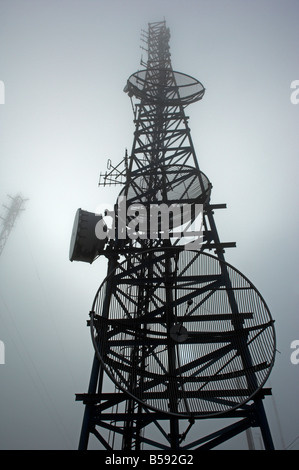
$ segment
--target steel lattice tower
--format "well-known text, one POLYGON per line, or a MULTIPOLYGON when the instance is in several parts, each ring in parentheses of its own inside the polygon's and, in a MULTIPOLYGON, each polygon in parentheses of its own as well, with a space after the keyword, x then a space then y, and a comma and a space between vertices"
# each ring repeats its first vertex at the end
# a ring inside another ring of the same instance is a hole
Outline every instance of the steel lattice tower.
POLYGON ((212 184, 199 168, 184 108, 204 97, 204 87, 198 80, 172 69, 169 48, 169 31, 164 21, 149 24, 146 36, 148 59, 144 69, 133 74, 128 80, 124 91, 138 102, 133 106, 135 127, 132 150, 117 167, 111 167, 101 176, 100 185, 120 183, 122 187, 113 212, 100 215, 77 209, 70 249, 70 259, 92 263, 100 254, 108 258, 107 277, 98 289, 90 312, 89 325, 95 352, 88 393, 76 396, 86 404, 79 449, 87 449, 90 432, 96 436, 104 449, 140 450, 145 448, 184 451, 210 449, 252 427, 260 427, 266 449, 273 449, 273 444, 262 401, 271 390, 263 388, 273 366, 275 351, 275 336, 272 317, 261 295, 248 279, 224 260, 224 249, 236 244, 220 242, 214 218, 215 210, 225 208, 225 204, 210 204, 212 184), (193 426, 204 419, 228 418, 234 422, 208 435, 192 437, 193 426), (108 229, 106 215, 112 216, 113 224, 108 229))
POLYGON ((26 201, 19 194, 13 197, 9 196, 11 200, 10 206, 4 206, 6 209, 6 213, 4 217, 0 217, 3 221, 2 224, 2 228, 0 234, 0 255, 1 255, 6 243, 9 236, 15 224, 17 218, 24 209, 24 205, 26 201))

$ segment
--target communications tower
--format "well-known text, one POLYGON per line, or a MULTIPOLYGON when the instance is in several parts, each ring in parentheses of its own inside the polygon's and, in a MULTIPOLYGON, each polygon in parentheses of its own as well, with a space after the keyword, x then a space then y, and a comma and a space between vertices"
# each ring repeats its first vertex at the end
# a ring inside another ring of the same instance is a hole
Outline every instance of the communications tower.
POLYGON ((132 98, 135 128, 132 149, 116 167, 111 166, 101 177, 99 185, 120 184, 121 188, 114 209, 100 215, 77 209, 70 247, 70 260, 91 263, 100 255, 108 258, 107 275, 95 295, 88 322, 95 353, 88 392, 75 395, 85 406, 79 449, 87 449, 90 435, 94 434, 103 450, 135 450, 150 449, 184 451, 211 449, 252 427, 260 427, 266 449, 273 449, 273 444, 263 405, 263 398, 272 392, 264 387, 274 363, 275 337, 272 317, 260 293, 243 274, 225 261, 224 248, 235 246, 233 242, 220 242, 213 214, 226 204, 211 204, 211 182, 199 168, 185 112, 187 106, 202 99, 205 89, 196 78, 173 70, 169 50, 169 30, 164 21, 150 24, 144 36, 147 46, 148 58, 142 69, 130 76, 124 90, 132 98), (228 418, 225 426, 202 436, 199 423, 228 418))
POLYGON ((2 253, 8 238, 15 224, 16 220, 20 214, 24 210, 24 206, 26 201, 27 200, 23 199, 19 194, 13 197, 9 196, 11 202, 9 206, 4 206, 6 210, 5 216, 1 216, 2 221, 2 228, 0 232, 0 256, 2 253))

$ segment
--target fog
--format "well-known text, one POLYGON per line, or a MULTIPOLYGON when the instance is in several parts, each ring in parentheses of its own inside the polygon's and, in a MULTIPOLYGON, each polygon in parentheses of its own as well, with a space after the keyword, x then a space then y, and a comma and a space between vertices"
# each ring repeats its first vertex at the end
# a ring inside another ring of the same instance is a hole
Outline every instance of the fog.
MULTIPOLYGON (((77 449, 83 414, 83 404, 75 401, 75 394, 87 392, 93 352, 90 334, 86 322, 96 291, 106 275, 107 261, 100 258, 93 265, 68 261, 69 245, 75 212, 80 207, 93 213, 102 203, 113 204, 121 188, 98 187, 99 173, 105 171, 108 159, 117 164, 132 147, 134 127, 130 100, 123 91, 127 78, 140 67, 140 58, 147 55, 141 48, 140 32, 151 22, 166 19, 171 34, 170 43, 173 68, 201 80, 207 90, 203 100, 189 107, 191 133, 200 167, 213 184, 212 203, 227 203, 227 210, 218 211, 215 217, 221 241, 236 241, 236 248, 226 250, 226 260, 247 276, 262 294, 275 321, 277 348, 275 365, 266 386, 272 388, 273 395, 264 402, 276 449, 299 449, 298 405, 299 365, 291 362, 291 342, 299 340, 298 309, 298 235, 299 105, 291 102, 291 83, 299 78, 299 2, 290 0, 209 0, 151 0, 111 0, 1 0, 0 5, 0 79, 5 91, 5 101, 0 107, 0 205, 9 203, 7 196, 20 194, 28 200, 9 237, 0 258, 0 339, 5 347, 5 364, 0 364, 0 449, 77 449)), ((246 442, 238 441, 226 444, 231 448, 246 448, 246 442)), ((258 430, 253 431, 259 446, 258 430)), ((7 213, 2 206, 0 215, 7 213)))

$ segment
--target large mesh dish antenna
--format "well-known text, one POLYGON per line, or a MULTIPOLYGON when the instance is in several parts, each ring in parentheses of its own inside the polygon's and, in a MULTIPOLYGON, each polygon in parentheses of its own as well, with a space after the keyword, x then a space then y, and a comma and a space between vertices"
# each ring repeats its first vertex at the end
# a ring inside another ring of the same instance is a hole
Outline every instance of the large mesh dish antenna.
POLYGON ((186 203, 190 204, 195 203, 205 203, 209 200, 211 189, 211 184, 205 174, 199 170, 186 165, 182 166, 176 165, 167 166, 164 166, 142 170, 139 176, 138 173, 124 188, 119 195, 126 195, 127 203, 133 204, 139 202, 146 206, 149 202, 166 203, 186 203))
POLYGON ((238 407, 253 397, 266 381, 274 363, 275 347, 275 336, 272 318, 262 297, 249 280, 235 268, 213 256, 203 253, 170 248, 168 249, 142 252, 123 262, 105 280, 96 294, 91 313, 91 334, 96 353, 105 370, 117 387, 149 409, 158 410, 169 415, 201 417, 220 415, 238 407))
MULTIPOLYGON (((147 214, 150 214, 151 205, 159 205, 166 204, 170 209, 172 205, 181 209, 186 204, 190 209, 196 204, 204 204, 209 202, 212 185, 204 173, 197 169, 187 166, 172 165, 172 166, 159 167, 145 171, 131 179, 129 183, 122 189, 120 196, 126 197, 126 206, 137 210, 141 206, 146 208, 147 214)), ((174 215, 172 219, 172 227, 178 227, 182 225, 182 219, 181 214, 178 210, 178 215, 174 215)), ((122 212, 117 215, 127 223, 127 214, 122 212)), ((190 211, 190 218, 191 220, 192 211, 190 211)), ((142 217, 139 214, 139 221, 142 217)), ((184 221, 189 223, 189 220, 184 221)))
POLYGON ((170 106, 179 105, 186 105, 198 101, 203 97, 205 90, 201 82, 194 78, 186 74, 168 69, 161 69, 156 68, 152 69, 147 69, 136 72, 129 77, 124 91, 130 95, 153 103, 162 102, 166 105, 170 106))

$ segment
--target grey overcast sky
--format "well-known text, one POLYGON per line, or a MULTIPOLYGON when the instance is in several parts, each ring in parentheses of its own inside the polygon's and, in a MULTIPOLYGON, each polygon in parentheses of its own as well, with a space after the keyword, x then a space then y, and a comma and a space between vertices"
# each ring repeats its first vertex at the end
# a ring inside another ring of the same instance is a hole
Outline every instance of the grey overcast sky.
MULTIPOLYGON (((75 212, 79 206, 92 212, 101 204, 114 202, 118 190, 98 187, 99 173, 105 170, 108 157, 116 164, 132 146, 134 126, 130 101, 123 91, 127 78, 140 67, 141 49, 140 33, 151 22, 166 19, 171 33, 172 68, 198 78, 207 89, 203 100, 189 107, 190 125, 200 167, 213 183, 212 203, 227 203, 227 209, 216 214, 217 227, 222 241, 236 241, 237 248, 226 251, 226 259, 249 278, 263 295, 275 320, 278 350, 274 367, 267 385, 273 389, 273 397, 266 398, 265 405, 276 448, 299 449, 299 366, 291 363, 291 342, 299 339, 298 304, 298 232, 299 106, 291 102, 291 82, 299 79, 299 0, 24 0, 0 0, 0 78, 5 86, 5 104, 0 104, 0 205, 8 203, 7 195, 22 194, 28 201, 9 238, 0 259, 0 339, 5 345, 5 364, 0 366, 0 449, 77 449, 84 405, 75 401, 75 393, 87 392, 93 351, 86 320, 95 294, 106 273, 106 260, 100 259, 92 265, 68 262, 69 243, 75 212)), ((246 442, 240 439, 226 444, 225 448, 246 448, 246 442)), ((254 435, 258 447, 260 436, 254 435)))

